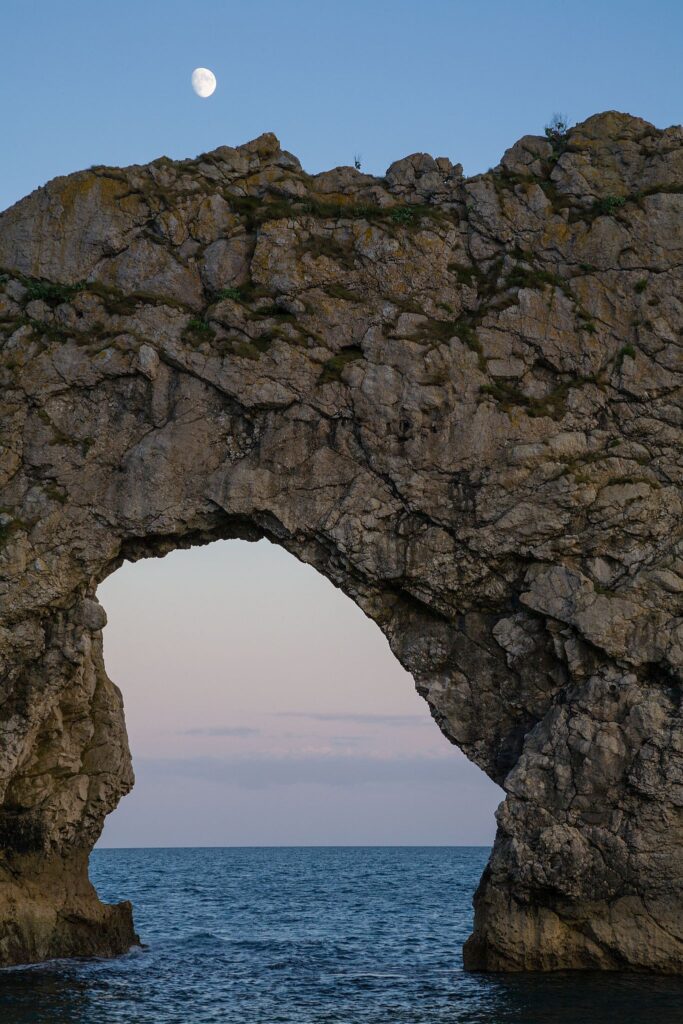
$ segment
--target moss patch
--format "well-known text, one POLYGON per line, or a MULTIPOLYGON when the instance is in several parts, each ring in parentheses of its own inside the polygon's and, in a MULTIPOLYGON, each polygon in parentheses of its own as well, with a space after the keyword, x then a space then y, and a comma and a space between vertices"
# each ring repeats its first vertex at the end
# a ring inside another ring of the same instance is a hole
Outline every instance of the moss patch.
POLYGON ((508 381, 495 381, 482 386, 479 392, 490 396, 502 406, 503 410, 507 412, 515 408, 522 409, 529 417, 549 417, 555 420, 560 420, 565 416, 567 400, 570 390, 588 383, 595 383, 594 378, 581 378, 583 379, 565 382, 559 385, 542 398, 533 398, 524 394, 518 386, 508 381))
POLYGON ((64 303, 70 302, 74 295, 85 288, 85 284, 68 285, 33 279, 26 279, 25 284, 27 291, 27 300, 43 300, 51 306, 55 306, 64 303))
POLYGON ((350 363, 364 358, 364 353, 360 347, 355 345, 347 347, 327 361, 324 365, 320 378, 320 383, 325 383, 335 381, 341 381, 343 372, 346 366, 350 363))
POLYGON ((592 211, 595 216, 607 215, 608 216, 614 216, 618 210, 625 206, 626 202, 626 198, 622 196, 608 195, 596 201, 593 207, 592 211))
POLYGON ((350 270, 355 269, 355 263, 353 247, 353 240, 343 241, 327 235, 314 235, 299 244, 297 251, 300 256, 309 255, 316 259, 320 257, 325 257, 350 270))
POLYGON ((215 330, 211 324, 205 319, 195 317, 190 319, 183 332, 183 339, 195 348, 203 342, 212 340, 215 336, 215 330))
POLYGON ((329 295, 334 298, 357 303, 362 301, 361 297, 356 293, 341 284, 335 282, 324 286, 324 291, 329 295))
POLYGON ((555 273, 545 270, 517 264, 508 274, 506 280, 507 286, 513 288, 524 288, 540 290, 547 286, 561 289, 569 298, 573 298, 566 281, 555 273))

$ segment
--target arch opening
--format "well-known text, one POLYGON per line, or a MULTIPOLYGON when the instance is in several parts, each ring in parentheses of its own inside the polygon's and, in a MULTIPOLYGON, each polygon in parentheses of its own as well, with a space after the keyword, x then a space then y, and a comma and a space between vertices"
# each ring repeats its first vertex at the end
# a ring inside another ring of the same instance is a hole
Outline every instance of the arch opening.
POLYGON ((427 706, 374 623, 317 572, 266 541, 252 544, 231 540, 124 565, 98 587, 98 597, 109 618, 103 634, 106 671, 122 688, 137 785, 106 822, 100 846, 490 845, 493 838, 493 810, 504 794, 436 730, 427 706))

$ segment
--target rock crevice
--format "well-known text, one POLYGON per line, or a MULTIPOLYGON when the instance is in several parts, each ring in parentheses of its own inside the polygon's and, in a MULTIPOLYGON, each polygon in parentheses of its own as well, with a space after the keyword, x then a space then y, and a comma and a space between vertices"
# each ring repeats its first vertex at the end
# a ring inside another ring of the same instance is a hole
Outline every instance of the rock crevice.
POLYGON ((97 584, 123 562, 221 538, 271 539, 325 574, 376 621, 427 701, 441 730, 506 790, 492 856, 477 893, 474 932, 464 951, 468 968, 500 970, 584 968, 680 971, 683 966, 683 734, 680 705, 683 646, 683 563, 681 557, 681 404, 683 321, 683 133, 610 111, 551 137, 524 137, 491 172, 468 179, 447 159, 418 154, 397 162, 379 179, 346 167, 310 176, 271 134, 189 160, 120 169, 100 167, 52 181, 0 216, 0 960, 14 964, 65 955, 114 954, 135 941, 130 907, 101 905, 87 878, 87 858, 108 814, 133 782, 120 695, 103 668, 97 584))

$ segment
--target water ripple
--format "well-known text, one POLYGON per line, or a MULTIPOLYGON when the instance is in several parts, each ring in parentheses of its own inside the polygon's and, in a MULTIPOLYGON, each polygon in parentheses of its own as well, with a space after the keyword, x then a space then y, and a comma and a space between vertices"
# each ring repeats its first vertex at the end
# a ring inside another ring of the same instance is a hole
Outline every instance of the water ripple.
POLYGON ((459 950, 471 927, 471 896, 488 855, 484 848, 256 848, 98 851, 93 855, 91 875, 104 899, 132 899, 136 909, 136 923, 146 947, 113 961, 57 961, 28 968, 0 971, 0 1024, 531 1024, 612 1024, 618 1017, 631 1024, 682 1024, 683 980, 640 976, 579 974, 512 976, 465 975, 459 950))

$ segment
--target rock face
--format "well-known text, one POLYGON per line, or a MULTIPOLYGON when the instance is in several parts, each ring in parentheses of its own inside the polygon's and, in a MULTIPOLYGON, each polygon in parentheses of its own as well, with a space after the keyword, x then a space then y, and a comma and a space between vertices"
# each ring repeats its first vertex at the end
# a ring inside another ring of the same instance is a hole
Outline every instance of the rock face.
POLYGON ((440 729, 506 790, 495 846, 477 894, 475 926, 464 955, 471 970, 630 969, 674 972, 683 969, 681 414, 683 299, 683 129, 661 130, 625 114, 595 115, 563 137, 523 137, 490 172, 468 179, 446 159, 417 154, 395 163, 381 180, 345 167, 310 177, 272 135, 186 161, 93 170, 54 180, 0 216, 0 839, 0 962, 11 963, 61 955, 117 953, 135 941, 129 905, 102 906, 87 879, 87 858, 104 820, 133 782, 120 694, 104 672, 96 586, 123 562, 221 538, 271 539, 325 574, 377 622, 428 702, 440 729))

